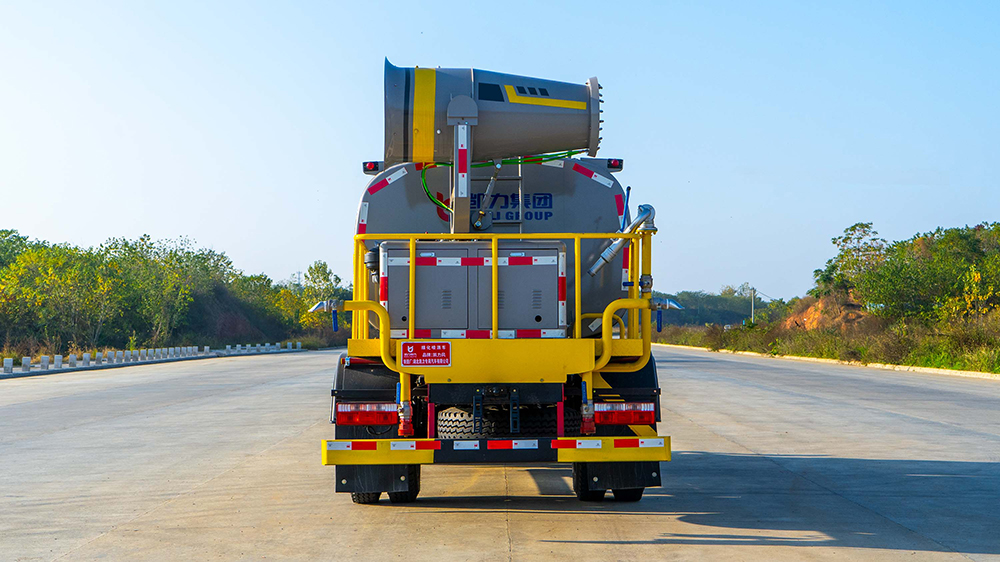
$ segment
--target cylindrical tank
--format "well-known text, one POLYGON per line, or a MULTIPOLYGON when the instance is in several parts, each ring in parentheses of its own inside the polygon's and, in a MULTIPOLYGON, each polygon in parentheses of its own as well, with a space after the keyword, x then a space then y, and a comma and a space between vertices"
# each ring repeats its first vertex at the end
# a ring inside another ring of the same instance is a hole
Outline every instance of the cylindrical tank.
POLYGON ((395 66, 385 60, 385 167, 404 162, 452 161, 454 137, 447 121, 448 104, 457 96, 469 96, 478 107, 478 124, 473 128, 472 159, 478 161, 517 156, 583 149, 595 157, 599 146, 600 96, 597 78, 591 78, 583 85, 473 69, 407 68, 395 66))

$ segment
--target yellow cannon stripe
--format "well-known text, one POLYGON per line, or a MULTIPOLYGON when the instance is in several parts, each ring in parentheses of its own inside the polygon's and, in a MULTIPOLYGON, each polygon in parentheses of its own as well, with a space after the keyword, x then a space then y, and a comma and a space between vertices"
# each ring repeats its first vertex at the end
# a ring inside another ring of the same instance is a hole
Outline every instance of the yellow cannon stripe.
POLYGON ((427 162, 434 161, 435 115, 436 73, 435 69, 426 69, 418 68, 413 71, 415 75, 413 108, 412 155, 412 161, 419 162, 427 162))
POLYGON ((587 102, 583 101, 566 100, 560 99, 531 97, 518 95, 514 87, 510 85, 505 85, 508 101, 512 103, 562 108, 583 110, 587 109, 587 102))

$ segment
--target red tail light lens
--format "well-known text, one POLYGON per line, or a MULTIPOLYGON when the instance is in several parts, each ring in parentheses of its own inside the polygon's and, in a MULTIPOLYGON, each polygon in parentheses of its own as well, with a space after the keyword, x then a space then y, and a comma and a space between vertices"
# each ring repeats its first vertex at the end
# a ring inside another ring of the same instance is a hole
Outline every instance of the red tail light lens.
POLYGON ((394 425, 398 423, 397 405, 393 403, 350 403, 338 402, 336 406, 336 424, 341 425, 394 425))
POLYGON ((635 425, 655 423, 655 405, 651 403, 598 403, 594 404, 596 424, 605 425, 635 425))

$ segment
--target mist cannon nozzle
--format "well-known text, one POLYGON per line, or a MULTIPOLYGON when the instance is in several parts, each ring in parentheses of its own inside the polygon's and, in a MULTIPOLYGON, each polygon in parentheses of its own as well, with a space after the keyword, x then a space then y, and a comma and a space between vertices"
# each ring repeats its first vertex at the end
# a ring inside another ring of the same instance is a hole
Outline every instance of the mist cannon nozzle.
POLYGON ((582 85, 474 69, 415 68, 397 67, 385 60, 385 141, 384 162, 386 167, 402 162, 449 162, 453 160, 454 136, 451 132, 448 110, 451 101, 460 96, 467 97, 478 109, 473 135, 472 160, 482 161, 532 154, 541 154, 584 149, 592 156, 596 156, 600 140, 600 86, 595 76, 582 85))

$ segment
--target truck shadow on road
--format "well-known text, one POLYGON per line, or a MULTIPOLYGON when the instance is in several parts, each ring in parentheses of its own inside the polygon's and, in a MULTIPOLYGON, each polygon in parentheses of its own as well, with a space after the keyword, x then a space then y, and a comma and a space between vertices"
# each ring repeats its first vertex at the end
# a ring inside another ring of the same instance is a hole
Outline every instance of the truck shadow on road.
POLYGON ((644 545, 770 545, 839 547, 1000 555, 1000 463, 947 461, 873 459, 712 453, 714 452, 675 452, 674 462, 662 464, 664 487, 648 490, 640 503, 616 503, 609 493, 604 502, 583 503, 576 500, 570 487, 571 470, 563 464, 527 469, 538 490, 513 490, 506 496, 450 496, 421 498, 409 508, 434 508, 440 512, 574 513, 635 518, 635 537, 616 535, 614 540, 553 538, 547 542, 644 545), (649 533, 651 525, 660 535, 649 533))

